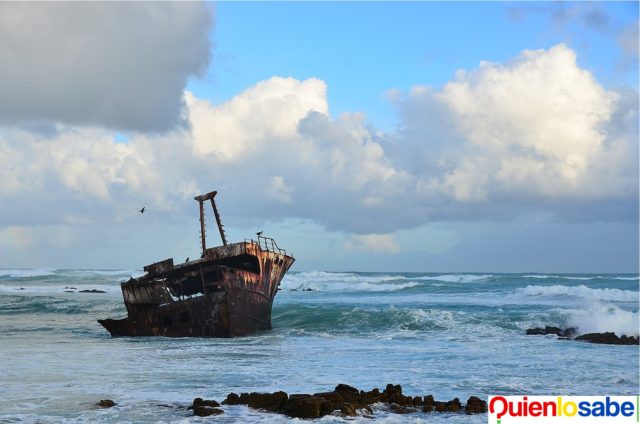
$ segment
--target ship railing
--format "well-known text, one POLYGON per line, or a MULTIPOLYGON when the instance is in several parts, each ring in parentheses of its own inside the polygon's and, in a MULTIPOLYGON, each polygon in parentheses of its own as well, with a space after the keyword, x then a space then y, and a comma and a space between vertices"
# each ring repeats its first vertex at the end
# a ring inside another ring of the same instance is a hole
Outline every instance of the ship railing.
POLYGON ((286 250, 279 248, 277 244, 273 238, 268 237, 258 236, 257 243, 254 239, 249 240, 245 239, 245 242, 249 242, 253 243, 258 244, 261 249, 264 250, 275 253, 278 253, 286 256, 286 250))

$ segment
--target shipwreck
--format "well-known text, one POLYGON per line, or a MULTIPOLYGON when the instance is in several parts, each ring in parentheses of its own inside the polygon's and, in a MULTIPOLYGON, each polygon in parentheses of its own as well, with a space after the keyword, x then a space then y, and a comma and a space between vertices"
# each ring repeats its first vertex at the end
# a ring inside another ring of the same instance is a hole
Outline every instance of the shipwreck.
POLYGON ((143 276, 120 283, 128 317, 121 319, 105 319, 97 321, 113 336, 217 337, 230 337, 246 335, 258 331, 271 329, 272 304, 282 278, 294 262, 294 258, 278 246, 272 238, 264 237, 258 231, 257 238, 229 245, 214 198, 218 192, 214 191, 194 198, 199 204, 202 256, 198 259, 177 264, 170 258, 145 266, 143 276), (207 249, 206 240, 204 202, 210 201, 223 245, 207 249))

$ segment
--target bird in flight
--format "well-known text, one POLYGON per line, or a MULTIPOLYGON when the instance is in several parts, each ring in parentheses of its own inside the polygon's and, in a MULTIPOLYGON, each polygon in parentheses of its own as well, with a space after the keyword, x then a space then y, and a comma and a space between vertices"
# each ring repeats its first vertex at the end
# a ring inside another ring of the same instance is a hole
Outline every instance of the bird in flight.
POLYGON ((139 211, 142 215, 145 211, 146 207, 142 207, 143 208, 139 211))

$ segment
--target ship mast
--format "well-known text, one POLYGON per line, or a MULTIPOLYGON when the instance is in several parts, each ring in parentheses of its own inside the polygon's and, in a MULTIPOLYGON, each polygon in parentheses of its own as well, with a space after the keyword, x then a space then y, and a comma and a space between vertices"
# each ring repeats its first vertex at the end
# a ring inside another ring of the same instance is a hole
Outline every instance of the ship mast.
POLYGON ((228 244, 227 241, 223 225, 217 208, 215 202, 214 198, 218 191, 214 191, 206 194, 194 197, 194 201, 195 200, 199 202, 200 223, 201 231, 201 238, 203 256, 206 250, 206 233, 205 226, 204 207, 204 203, 206 200, 210 200, 223 245, 225 246, 228 244))

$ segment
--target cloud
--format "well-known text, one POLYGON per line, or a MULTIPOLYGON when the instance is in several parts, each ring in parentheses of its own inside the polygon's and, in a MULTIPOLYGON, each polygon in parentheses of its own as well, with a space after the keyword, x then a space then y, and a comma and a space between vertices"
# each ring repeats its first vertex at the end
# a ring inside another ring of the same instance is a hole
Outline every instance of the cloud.
POLYGON ((397 149, 407 149, 420 159, 434 153, 435 158, 428 162, 432 169, 418 181, 418 193, 426 199, 440 199, 444 202, 463 204, 473 213, 483 213, 470 205, 490 202, 495 209, 518 202, 524 210, 532 205, 558 211, 558 205, 565 203, 637 198, 636 129, 624 128, 618 117, 624 115, 630 119, 637 118, 637 105, 622 101, 619 93, 607 90, 598 83, 590 72, 577 67, 575 53, 564 45, 558 45, 548 50, 524 51, 520 56, 505 64, 483 62, 476 70, 460 72, 439 91, 424 87, 414 87, 408 95, 397 102, 403 121, 404 146, 398 142, 397 149), (424 127, 431 128, 424 137, 424 127))
POLYGON ((142 205, 149 207, 144 222, 196 222, 194 195, 216 189, 225 224, 237 228, 257 227, 267 220, 308 219, 329 230, 355 235, 345 245, 354 251, 378 248, 390 253, 398 250, 393 234, 440 220, 481 220, 510 221, 522 215, 542 214, 566 221, 637 220, 638 172, 638 104, 635 90, 608 90, 576 62, 575 52, 563 44, 547 50, 528 50, 506 63, 483 62, 475 69, 460 72, 441 88, 419 86, 393 96, 401 124, 396 134, 380 133, 360 112, 331 117, 324 81, 275 77, 257 83, 220 105, 185 92, 183 115, 188 124, 163 134, 133 134, 126 143, 116 142, 117 133, 98 127, 58 124, 43 131, 22 127, 0 128, 0 227, 28 225, 115 225, 134 222, 142 205))
POLYGON ((293 187, 289 186, 281 176, 274 176, 271 181, 269 185, 265 190, 266 197, 272 199, 285 203, 291 203, 291 194, 293 190, 293 187))
POLYGON ((384 253, 397 253, 401 251, 392 234, 364 234, 362 235, 353 235, 345 244, 345 249, 349 251, 361 252, 384 253))
POLYGON ((122 130, 143 131, 166 131, 180 123, 183 91, 189 76, 204 74, 210 59, 209 33, 212 23, 212 14, 207 4, 194 2, 178 3, 106 3, 102 2, 80 3, 54 2, 37 3, 3 2, 0 6, 0 64, 0 123, 7 125, 47 122, 106 127, 122 130))

